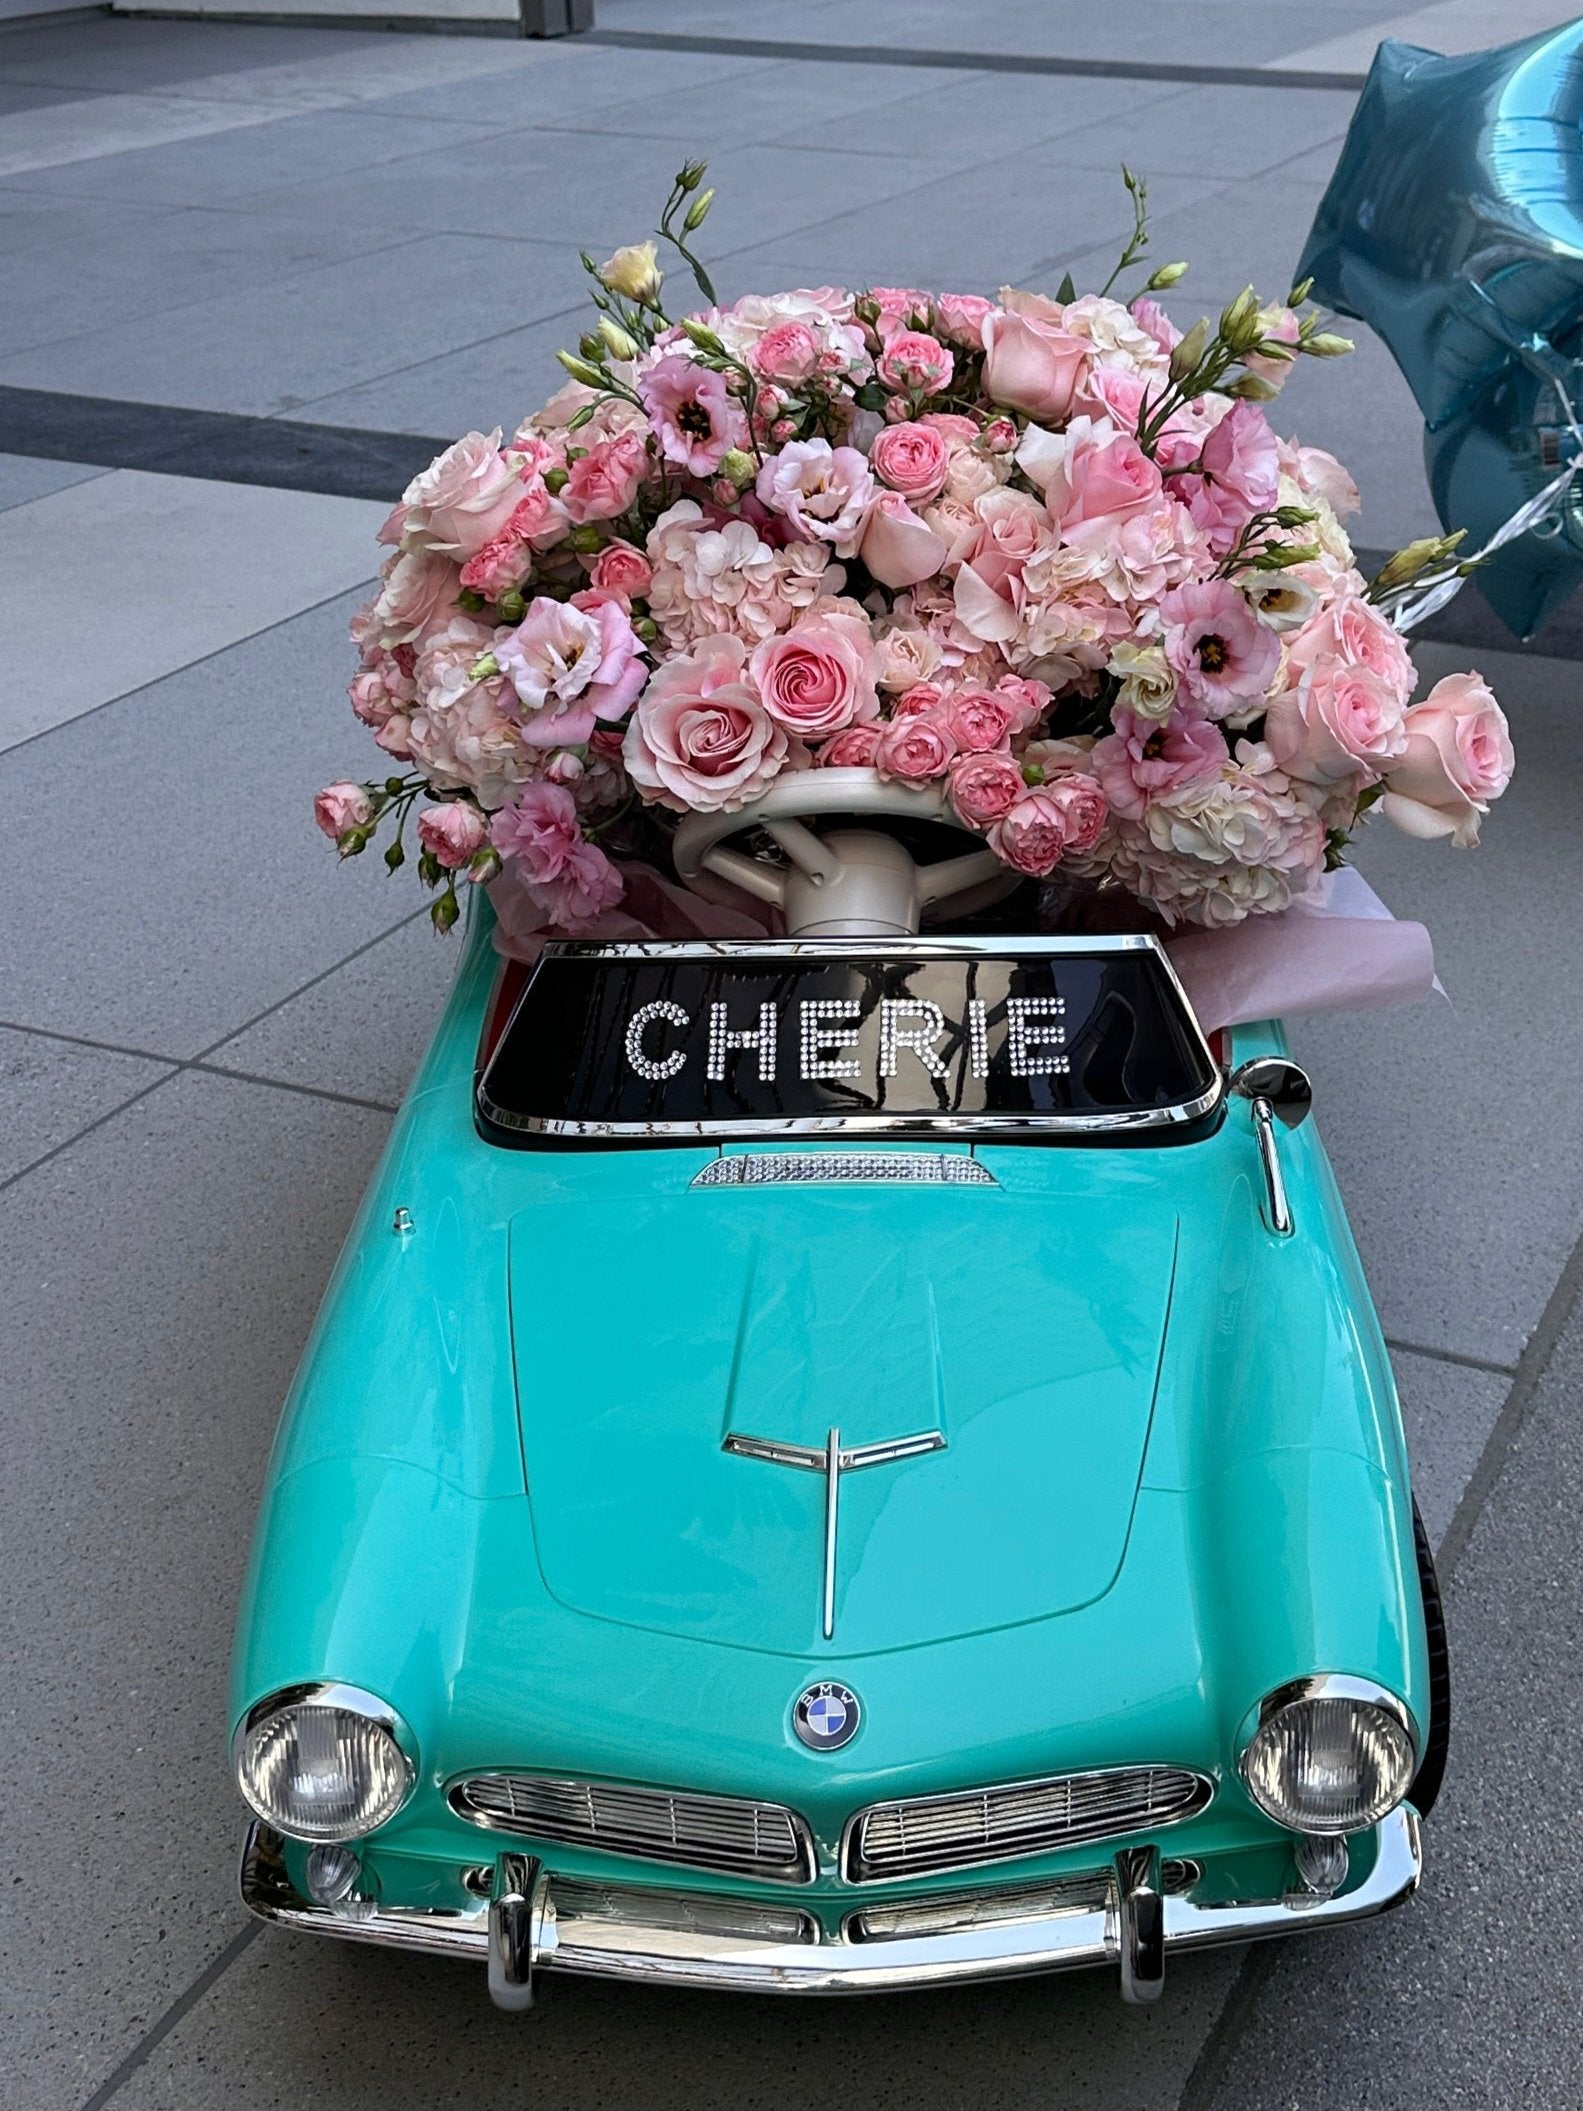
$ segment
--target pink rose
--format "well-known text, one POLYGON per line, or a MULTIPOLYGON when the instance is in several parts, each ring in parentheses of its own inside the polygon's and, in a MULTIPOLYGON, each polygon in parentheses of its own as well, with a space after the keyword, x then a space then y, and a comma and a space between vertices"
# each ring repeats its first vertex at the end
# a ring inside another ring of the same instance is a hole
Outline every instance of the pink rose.
POLYGON ((1016 635, 1020 619, 1022 573, 1031 559, 1055 548, 1055 537, 1050 517, 1032 496, 1007 488, 998 488, 976 501, 972 512, 977 526, 958 540, 949 557, 958 567, 955 592, 955 612, 958 623, 976 638, 986 642, 1002 642, 1016 635))
POLYGON ((740 405, 729 395, 724 376, 678 354, 661 358, 638 382, 638 391, 658 437, 663 455, 698 477, 712 476, 729 450, 748 444, 747 422, 740 405))
POLYGON ((749 357, 754 370, 765 379, 793 384, 806 380, 818 370, 821 346, 815 333, 806 323, 793 319, 785 319, 770 325, 751 349, 749 357))
POLYGON ((900 329, 913 326, 916 322, 928 317, 932 298, 926 291, 909 288, 876 287, 869 289, 866 297, 878 310, 876 327, 880 337, 887 337, 900 329))
POLYGON ((933 681, 923 681, 914 684, 897 697, 892 708, 892 719, 940 713, 944 702, 945 691, 941 684, 933 681))
POLYGON ((1379 777, 1406 752, 1407 735, 1402 704, 1394 689, 1368 669, 1328 656, 1304 671, 1295 690, 1287 690, 1270 705, 1263 738, 1279 767, 1306 782, 1355 785, 1379 777))
POLYGON ((937 328, 943 336, 960 345, 976 350, 983 348, 983 326, 988 317, 996 312, 994 303, 979 296, 942 293, 933 303, 933 319, 937 328))
POLYGON ((426 548, 451 555, 469 557, 502 530, 522 493, 517 472, 500 451, 501 430, 497 428, 492 435, 469 433, 446 450, 406 488, 403 498, 408 536, 419 537, 426 548))
POLYGON ((337 841, 349 832, 367 827, 375 817, 372 800, 365 786, 341 780, 316 794, 313 804, 315 823, 331 841, 337 841))
POLYGON ((987 832, 990 844, 1002 861, 1018 872, 1037 877, 1047 876, 1066 853, 1072 833, 1065 801, 1055 795, 1055 785, 1043 785, 1024 791, 1002 818, 996 821, 987 832))
POLYGON ((1041 788, 1063 811, 1067 833, 1065 855, 1082 855, 1093 849, 1103 832, 1109 813, 1109 804, 1103 786, 1096 777, 1080 772, 1048 780, 1041 788))
POLYGON ((417 834, 421 847, 432 855, 444 870, 456 870, 467 864, 484 845, 488 834, 484 818, 476 807, 458 799, 428 808, 418 817, 417 834))
POLYGON ((867 624, 859 618, 839 615, 816 615, 805 618, 787 632, 766 639, 752 651, 748 667, 765 709, 789 734, 814 742, 878 715, 879 703, 872 676, 867 624))
POLYGON ((1416 684, 1416 674, 1406 643, 1387 619, 1358 593, 1345 592, 1321 610, 1288 639, 1288 657, 1294 676, 1330 656, 1366 669, 1386 684, 1404 705, 1416 684))
POLYGON ((1197 584, 1191 583, 1165 593, 1159 604, 1167 659, 1177 677, 1180 698, 1210 718, 1220 718, 1261 702, 1279 669, 1281 649, 1276 635, 1256 619, 1242 593, 1227 579, 1197 584))
POLYGON ((1163 723, 1117 708, 1112 713, 1113 732, 1095 743, 1092 753, 1093 768, 1113 810, 1127 819, 1140 820, 1150 800, 1190 783, 1217 775, 1229 759, 1226 741, 1214 723, 1189 715, 1177 715, 1163 723))
POLYGON ((876 761, 882 730, 876 723, 850 727, 824 744, 818 752, 817 761, 821 767, 872 767, 876 761))
POLYGON ((1478 843, 1479 817, 1508 786, 1515 762, 1506 718, 1481 676, 1462 672, 1441 679, 1425 700, 1405 713, 1406 748, 1400 761, 1386 774, 1383 808, 1388 819, 1411 835, 1427 839, 1449 836, 1459 848, 1478 843))
POLYGON ((1014 713, 1011 730, 1015 733, 1029 730, 1048 710, 1052 700, 1052 691, 1044 681, 1014 674, 1004 674, 995 683, 996 694, 1008 700, 1014 713))
POLYGON ((510 531, 509 524, 507 530, 487 543, 467 561, 461 570, 459 582, 462 588, 481 594, 485 600, 494 602, 523 583, 532 567, 531 546, 510 531))
POLYGON ((939 570, 949 554, 947 545, 911 508, 898 491, 883 492, 870 509, 857 553, 872 576, 883 585, 897 591, 917 584, 939 570))
MULTIPOLYGON (((1113 522, 1154 507, 1164 491, 1159 469, 1128 433, 1106 433, 1102 425, 1094 428, 1093 437, 1085 444, 1079 444, 1066 459, 1064 492, 1058 515, 1064 539, 1071 540, 1073 530, 1088 523, 1102 522, 1107 532, 1113 522)), ((1049 499, 1053 508, 1056 498, 1053 489, 1049 499)))
POLYGON ((421 642, 426 635, 444 625, 453 613, 461 577, 453 561, 430 550, 400 553, 387 563, 383 586, 369 616, 369 636, 385 647, 421 642))
POLYGON ((575 524, 613 518, 632 507, 648 465, 647 445, 641 433, 629 430, 610 440, 597 443, 569 467, 568 480, 560 496, 568 516, 575 524))
POLYGON ((649 560, 643 552, 628 542, 617 540, 606 545, 599 553, 591 569, 591 582, 595 587, 624 596, 629 600, 646 596, 652 583, 653 571, 649 560))
POLYGON ((945 438, 936 427, 922 422, 906 421, 883 428, 875 439, 869 453, 869 464, 877 478, 912 504, 924 503, 938 495, 945 485, 950 456, 945 438))
POLYGON ((864 455, 849 447, 832 448, 828 441, 793 441, 763 463, 757 478, 756 495, 761 504, 783 517, 801 540, 831 542, 841 556, 853 555, 875 493, 875 480, 864 455))
POLYGON ((767 788, 788 760, 801 761, 801 749, 794 755, 785 730, 771 717, 748 678, 746 644, 734 635, 711 635, 660 668, 643 694, 627 730, 622 754, 631 777, 647 799, 680 811, 735 810, 767 788))
POLYGON ((540 595, 530 605, 521 623, 494 647, 495 658, 524 707, 522 738, 535 746, 577 746, 588 740, 598 721, 616 722, 626 715, 642 689, 648 671, 629 617, 617 599, 600 599, 594 607, 578 607, 540 595))
POLYGON ((981 326, 984 349, 983 390, 992 401, 1036 418, 1059 420, 1068 413, 1092 350, 1090 342, 1047 318, 1001 310, 992 311, 981 326))
POLYGON ((882 775, 908 782, 923 782, 944 776, 955 754, 955 742, 948 728, 939 718, 917 714, 891 720, 882 731, 874 764, 882 775))
POLYGON ((1005 752, 967 753, 953 763, 950 772, 950 797, 959 816, 973 828, 986 830, 1005 817, 1027 789, 1018 764, 1005 752))
POLYGON ((915 395, 940 393, 949 384, 954 370, 953 354, 938 340, 925 332, 899 329, 887 338, 876 362, 876 373, 881 382, 889 388, 915 395))
POLYGON ((981 687, 959 690, 949 700, 945 709, 945 719, 959 748, 964 752, 983 753, 1006 747, 1013 731, 1019 729, 1024 722, 1018 701, 1011 696, 981 687))

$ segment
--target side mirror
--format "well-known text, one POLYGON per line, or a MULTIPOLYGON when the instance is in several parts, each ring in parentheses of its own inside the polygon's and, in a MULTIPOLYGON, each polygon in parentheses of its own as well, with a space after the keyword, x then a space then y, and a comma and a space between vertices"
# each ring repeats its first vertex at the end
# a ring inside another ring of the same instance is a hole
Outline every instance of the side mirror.
POLYGON ((1239 1066, 1228 1079, 1231 1093, 1249 1102, 1266 1184, 1266 1221, 1271 1231, 1280 1236, 1288 1236, 1294 1228, 1276 1141, 1275 1121, 1295 1130, 1312 1110, 1312 1086, 1307 1074, 1298 1065, 1278 1056, 1255 1057, 1239 1066))

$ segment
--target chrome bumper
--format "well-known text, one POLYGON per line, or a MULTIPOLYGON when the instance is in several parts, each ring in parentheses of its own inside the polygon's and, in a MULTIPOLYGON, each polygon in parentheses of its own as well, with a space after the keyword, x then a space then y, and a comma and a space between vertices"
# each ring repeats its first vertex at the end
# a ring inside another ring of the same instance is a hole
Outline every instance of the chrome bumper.
POLYGON ((468 1958, 490 1966, 491 1991, 508 2006, 527 2007, 535 1970, 560 1970, 646 1982, 753 1992, 828 1994, 878 1992, 1102 1965, 1119 1968, 1127 1998, 1146 2001, 1158 1992, 1165 1955, 1291 1933, 1368 1918, 1410 1898, 1420 1880, 1422 1861, 1418 1815, 1405 1805, 1378 1827, 1373 1868, 1356 1889, 1335 1898, 1295 1896, 1199 1904, 1186 1897, 1159 1896, 1142 1875, 1143 1849, 1120 1854, 1109 1907, 1069 1910, 1046 1918, 999 1921, 915 1937, 783 1943, 681 1926, 659 1927, 556 1908, 555 1879, 525 1855, 501 1855, 492 1899, 473 1910, 405 1909, 361 1902, 326 1907, 300 1895, 288 1877, 279 1834, 255 1822, 248 1833, 241 1869, 242 1900, 255 1914, 280 1924, 401 1949, 468 1958))

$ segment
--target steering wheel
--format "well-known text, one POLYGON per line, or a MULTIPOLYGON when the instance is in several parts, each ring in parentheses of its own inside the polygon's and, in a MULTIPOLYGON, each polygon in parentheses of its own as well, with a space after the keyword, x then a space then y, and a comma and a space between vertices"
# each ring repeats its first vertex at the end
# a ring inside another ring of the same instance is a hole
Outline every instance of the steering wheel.
POLYGON ((870 768, 804 769, 782 777, 757 799, 732 812, 689 813, 678 826, 673 847, 677 874, 690 889, 719 904, 740 907, 743 894, 780 910, 789 936, 912 936, 923 922, 984 907, 1013 890, 1019 878, 955 817, 940 785, 911 786, 884 779, 870 768), (920 866, 904 842, 884 829, 827 825, 848 818, 924 821, 954 829, 973 847, 920 866), (780 852, 783 863, 730 840, 753 829, 780 852))

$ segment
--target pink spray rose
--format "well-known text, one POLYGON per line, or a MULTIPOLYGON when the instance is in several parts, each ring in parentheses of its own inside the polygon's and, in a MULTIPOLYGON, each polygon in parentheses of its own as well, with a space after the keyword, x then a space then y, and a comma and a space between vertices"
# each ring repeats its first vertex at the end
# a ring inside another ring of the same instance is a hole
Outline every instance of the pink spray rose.
POLYGON ((687 469, 695 477, 713 476, 728 450, 748 444, 747 422, 740 405, 728 393, 724 376, 680 355, 670 355, 659 360, 640 380, 637 389, 651 420, 665 458, 687 469))
POLYGON ((568 480, 560 496, 569 519, 575 523, 611 519, 631 508, 649 463, 646 443, 642 433, 629 430, 610 440, 597 443, 569 467, 568 480))
POLYGON ((875 475, 892 490, 914 505, 924 503, 938 495, 945 485, 949 463, 949 451, 945 437, 936 426, 916 421, 906 421, 883 428, 870 447, 869 464, 875 475))
POLYGON ((818 370, 821 346, 813 329, 800 320, 789 318, 772 324, 750 349, 749 360, 756 373, 767 380, 796 384, 806 380, 818 370))
POLYGON ((1163 723, 1117 708, 1112 713, 1113 732, 1095 743, 1092 753, 1093 768, 1113 810, 1127 819, 1140 819, 1149 800, 1181 786, 1217 774, 1229 759, 1225 740, 1215 724, 1192 715, 1177 715, 1163 723))
POLYGON ((980 296, 942 293, 933 304, 933 320, 940 334, 953 342, 972 349, 983 349, 983 324, 996 310, 993 302, 980 296))
POLYGON ((912 394, 935 394, 945 389, 951 380, 955 364, 951 352, 932 335, 915 330, 898 330, 887 338, 876 362, 876 375, 888 388, 912 394))
MULTIPOLYGON (((1025 875, 1041 877, 1051 872, 1070 847, 1074 831, 1065 795, 1058 796, 1058 788, 1069 780, 1058 780, 1026 790, 988 832, 990 845, 1003 862, 1025 875)), ((1102 794, 1099 809, 1103 820, 1102 794)))
POLYGON ((959 748, 966 753, 984 753, 1008 747, 1012 733, 1027 723, 1020 700, 1013 695, 980 686, 957 690, 945 705, 945 718, 959 748))
POLYGON ((872 767, 875 762, 883 729, 877 722, 851 727, 835 736, 821 747, 816 758, 821 767, 872 767))
POLYGON ((625 881, 601 849, 583 839, 573 795, 561 786, 536 779, 523 786, 514 804, 494 815, 489 838, 502 856, 516 858, 550 921, 572 933, 621 899, 625 881))
POLYGON ((590 576, 592 585, 607 592, 622 595, 629 600, 645 596, 653 582, 653 569, 646 555, 630 543, 618 539, 602 548, 593 564, 590 576))
POLYGON ((1179 698, 1212 719, 1255 706, 1263 698, 1279 668, 1281 648, 1277 636, 1257 620, 1245 598, 1228 579, 1181 585, 1161 597, 1166 657, 1177 677, 1179 698))
POLYGON ((616 598, 601 599, 588 609, 540 595, 530 605, 520 625, 494 647, 496 660, 523 705, 522 739, 536 746, 576 746, 588 741, 599 721, 614 722, 625 716, 642 689, 648 671, 629 617, 616 598))
POLYGON ((792 442, 766 460, 757 477, 756 494, 761 504, 783 517, 801 540, 833 543, 839 556, 853 555, 875 493, 874 477, 863 454, 847 446, 832 448, 828 441, 819 439, 792 442))
POLYGON ((1089 341, 1043 315, 1019 313, 1002 309, 992 312, 981 325, 985 356, 983 387, 991 401, 1040 419, 1060 420, 1068 413, 1093 348, 1089 341))
POLYGON ((1408 833, 1421 838, 1450 837, 1458 847, 1469 847, 1478 841, 1480 817, 1508 785, 1515 763, 1506 718, 1481 676, 1458 672, 1438 682, 1423 703, 1408 710, 1405 716, 1406 748, 1401 759, 1387 774, 1383 809, 1388 819, 1408 833))
POLYGON ((884 776, 908 782, 924 782, 944 776, 956 752, 951 732, 941 719, 924 713, 894 719, 882 730, 875 765, 884 776))
POLYGON ((1407 734, 1401 697, 1386 681, 1366 668, 1327 655, 1303 672, 1295 690, 1287 690, 1271 704, 1263 738, 1279 768, 1308 783, 1357 786, 1377 778, 1406 753, 1407 734))
POLYGON ((456 870, 466 865, 485 844, 487 833, 484 817, 477 808, 468 802, 456 800, 428 808, 418 817, 417 834, 421 847, 432 855, 444 870, 456 870))
POLYGON ((374 806, 364 786, 341 780, 316 794, 313 804, 315 823, 330 840, 337 841, 349 831, 366 827, 374 818, 374 806))
POLYGON ((752 652, 748 667, 765 709, 789 734, 813 742, 878 716, 879 706, 870 663, 868 626, 861 618, 836 614, 808 616, 786 632, 764 640, 752 652))
POLYGON ((958 815, 971 826, 984 831, 1005 817, 1027 789, 1019 765, 1005 752, 969 752, 953 762, 950 772, 950 797, 958 815))
POLYGON ((870 508, 857 553, 874 578, 894 591, 913 586, 937 572, 949 556, 947 544, 916 514, 898 491, 884 491, 870 508))
POLYGON ((804 759, 800 747, 794 755, 785 730, 770 716, 748 676, 746 644, 734 635, 711 635, 700 640, 690 652, 667 661, 654 675, 629 724, 622 754, 629 774, 647 799, 677 810, 734 810, 768 787, 785 763, 804 759))

